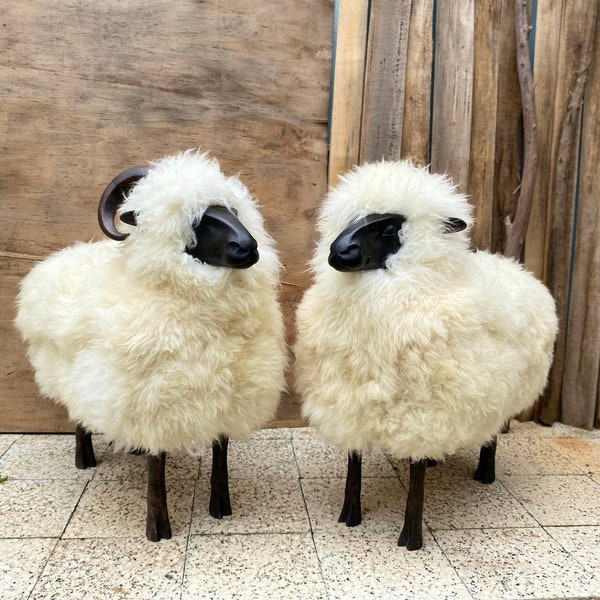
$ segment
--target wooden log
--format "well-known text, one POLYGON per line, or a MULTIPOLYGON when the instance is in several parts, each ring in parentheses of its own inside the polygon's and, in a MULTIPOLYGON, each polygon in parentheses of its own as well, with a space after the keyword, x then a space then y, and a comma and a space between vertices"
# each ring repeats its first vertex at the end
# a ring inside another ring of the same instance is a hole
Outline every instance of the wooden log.
POLYGON ((431 171, 448 173, 461 192, 465 193, 469 192, 469 170, 471 139, 473 69, 474 0, 466 0, 462 2, 438 2, 437 13, 434 66, 431 155, 431 171))
POLYGON ((561 404, 561 421, 570 425, 590 429, 597 425, 600 414, 599 389, 598 382, 600 371, 600 206, 597 192, 600 187, 600 145, 600 27, 596 24, 595 45, 584 102, 576 234, 570 300, 566 333, 566 346, 561 404))
POLYGON ((333 83, 331 107, 328 178, 329 186, 336 186, 337 176, 346 172, 359 162, 360 140, 360 130, 361 126, 369 8, 369 0, 339 0, 337 4, 337 25, 333 74, 333 83))
POLYGON ((377 161, 383 159, 396 160, 400 158, 403 126, 403 115, 407 61, 408 37, 412 0, 372 0, 370 13, 362 117, 360 156, 360 163, 377 161))
POLYGON ((475 209, 475 224, 472 235, 473 247, 480 249, 491 249, 495 202, 494 198, 495 146, 497 125, 498 75, 500 57, 499 48, 501 5, 497 0, 486 0, 475 3, 473 97, 469 180, 469 191, 470 201, 475 209))
POLYGON ((430 139, 431 104, 431 82, 433 62, 433 0, 412 0, 407 52, 407 64, 405 81, 404 110, 402 133, 401 154, 402 158, 409 158, 421 166, 427 165, 430 161, 429 153, 430 139))
POLYGON ((561 418, 561 394, 565 363, 566 341, 575 203, 576 179, 578 167, 581 114, 589 66, 592 58, 598 7, 597 3, 582 2, 566 2, 561 28, 561 37, 555 108, 555 116, 560 114, 560 124, 555 126, 555 131, 559 132, 556 148, 556 165, 554 173, 554 190, 552 202, 552 227, 550 239, 548 282, 556 302, 559 325, 559 332, 555 346, 554 360, 549 379, 549 383, 540 410, 539 418, 544 423, 549 424, 561 418))

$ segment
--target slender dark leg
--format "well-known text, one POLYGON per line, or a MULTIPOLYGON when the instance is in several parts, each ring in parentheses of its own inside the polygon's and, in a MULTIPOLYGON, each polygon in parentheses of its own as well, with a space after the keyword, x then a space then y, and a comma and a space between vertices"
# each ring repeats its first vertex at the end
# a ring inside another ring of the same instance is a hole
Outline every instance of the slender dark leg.
POLYGON ((495 480, 495 460, 497 444, 497 438, 495 435, 493 440, 488 444, 481 447, 479 462, 478 466, 474 475, 474 479, 482 483, 487 484, 493 483, 495 480))
POLYGON ((438 465, 438 461, 434 459, 428 459, 426 460, 427 464, 427 467, 431 468, 436 466, 438 465))
POLYGON ((421 548, 423 544, 422 531, 422 521, 424 498, 424 485, 427 462, 427 460, 411 461, 410 466, 410 477, 409 490, 406 507, 404 524, 398 542, 398 546, 404 546, 409 550, 417 550, 421 548))
POLYGON ((85 429, 79 424, 77 424, 75 433, 76 437, 76 441, 75 464, 77 468, 84 469, 97 466, 93 448, 92 438, 92 434, 85 431, 85 429))
POLYGON ((220 519, 224 516, 229 516, 232 514, 229 491, 227 461, 228 437, 222 435, 219 439, 214 441, 212 445, 212 453, 213 459, 211 477, 211 488, 209 504, 209 512, 212 517, 220 519))
POLYGON ((349 528, 360 524, 362 519, 361 510, 361 476, 362 456, 355 452, 348 452, 348 465, 343 508, 339 517, 338 522, 344 522, 349 528))
POLYGON ((172 535, 169 520, 167 504, 165 473, 166 457, 166 453, 162 452, 159 456, 155 455, 149 454, 147 458, 148 485, 147 492, 147 510, 146 533, 148 540, 153 541, 159 541, 162 539, 170 539, 172 535))

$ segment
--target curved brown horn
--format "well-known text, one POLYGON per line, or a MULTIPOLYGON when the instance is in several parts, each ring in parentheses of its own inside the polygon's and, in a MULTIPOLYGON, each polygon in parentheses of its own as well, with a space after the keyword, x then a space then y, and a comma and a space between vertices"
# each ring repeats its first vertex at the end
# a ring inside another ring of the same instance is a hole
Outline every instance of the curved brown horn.
POLYGON ((125 196, 137 181, 147 175, 149 168, 137 166, 124 171, 115 177, 107 186, 101 197, 98 208, 98 219, 101 230, 109 237, 115 240, 120 241, 124 240, 129 234, 123 233, 117 230, 114 221, 116 213, 123 201, 125 196))

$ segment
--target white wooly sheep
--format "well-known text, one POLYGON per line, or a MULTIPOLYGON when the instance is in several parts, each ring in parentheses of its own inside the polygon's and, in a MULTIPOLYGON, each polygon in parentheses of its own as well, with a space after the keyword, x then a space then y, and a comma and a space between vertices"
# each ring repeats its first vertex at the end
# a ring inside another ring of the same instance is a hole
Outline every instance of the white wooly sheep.
POLYGON ((472 222, 471 207, 448 179, 405 161, 368 164, 351 171, 323 202, 318 223, 321 237, 312 264, 315 283, 306 292, 297 311, 296 386, 303 399, 303 413, 327 440, 348 449, 349 459, 345 501, 340 520, 350 526, 360 524, 360 453, 372 449, 388 451, 397 458, 411 458, 411 484, 405 522, 398 544, 414 550, 422 546, 423 481, 427 459, 442 459, 462 448, 483 446, 475 478, 488 484, 494 480, 495 436, 507 419, 532 405, 544 388, 551 363, 557 324, 553 299, 545 287, 513 260, 486 252, 470 252, 467 231, 472 222))
POLYGON ((165 453, 213 443, 213 466, 210 511, 216 518, 231 513, 228 489, 226 454, 228 437, 244 438, 273 417, 284 385, 286 354, 283 324, 277 296, 280 264, 256 204, 246 187, 235 177, 225 177, 216 161, 192 150, 154 163, 150 169, 138 168, 122 173, 107 187, 99 209, 102 229, 116 240, 78 244, 60 251, 37 265, 23 281, 18 300, 17 327, 29 345, 28 352, 41 392, 67 407, 71 419, 77 423, 77 467, 95 466, 90 432, 102 432, 119 449, 149 452, 148 539, 170 538, 164 478, 165 453), (117 210, 121 218, 120 233, 113 220, 117 210))

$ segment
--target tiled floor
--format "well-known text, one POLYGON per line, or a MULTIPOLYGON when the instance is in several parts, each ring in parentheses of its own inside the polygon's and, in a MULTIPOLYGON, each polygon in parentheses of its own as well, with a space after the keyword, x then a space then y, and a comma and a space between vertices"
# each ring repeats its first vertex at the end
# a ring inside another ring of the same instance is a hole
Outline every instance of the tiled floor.
POLYGON ((74 467, 74 436, 0 435, 0 476, 7 479, 0 486, 0 596, 1 600, 144 599, 291 599, 479 599, 600 598, 600 431, 587 432, 557 425, 551 428, 513 422, 510 434, 501 436, 497 461, 497 482, 487 487, 471 480, 478 453, 465 451, 428 471, 425 495, 424 549, 410 553, 396 544, 402 523, 408 478, 407 464, 377 453, 366 456, 363 465, 363 523, 352 530, 336 522, 343 496, 346 461, 345 453, 323 443, 312 429, 263 430, 247 443, 231 441, 229 456, 230 485, 234 515, 219 521, 207 515, 211 454, 169 456, 167 472, 168 498, 174 538, 154 544, 145 540, 145 458, 113 453, 101 436, 94 437, 98 467, 81 472, 74 467))

